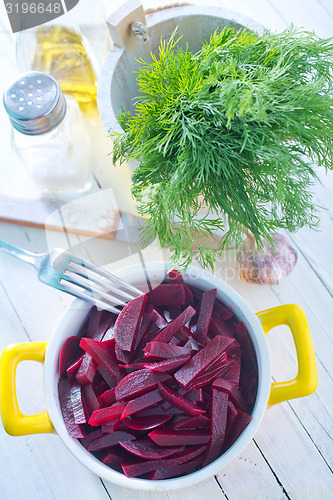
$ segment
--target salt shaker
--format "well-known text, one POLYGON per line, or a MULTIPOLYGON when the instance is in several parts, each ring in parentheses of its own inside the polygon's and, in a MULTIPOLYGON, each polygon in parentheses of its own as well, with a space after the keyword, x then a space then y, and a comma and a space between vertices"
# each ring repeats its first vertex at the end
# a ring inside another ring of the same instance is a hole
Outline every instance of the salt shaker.
POLYGON ((28 72, 21 75, 13 82, 9 86, 4 94, 4 105, 12 125, 12 146, 19 156, 33 179, 39 186, 42 192, 61 193, 87 191, 91 184, 91 170, 90 165, 91 145, 78 104, 72 97, 63 95, 57 82, 53 77, 41 72, 28 72))

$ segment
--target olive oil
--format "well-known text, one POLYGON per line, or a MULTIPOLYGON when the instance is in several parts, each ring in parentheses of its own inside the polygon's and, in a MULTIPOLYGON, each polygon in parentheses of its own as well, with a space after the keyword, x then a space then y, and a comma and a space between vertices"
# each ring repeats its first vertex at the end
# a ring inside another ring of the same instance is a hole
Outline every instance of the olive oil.
POLYGON ((62 91, 76 99, 80 106, 82 112, 86 115, 93 115, 97 113, 97 78, 94 70, 83 43, 82 38, 74 29, 58 25, 52 25, 50 26, 39 26, 35 33, 36 41, 36 46, 31 66, 32 70, 45 72, 53 76, 58 82, 62 91))

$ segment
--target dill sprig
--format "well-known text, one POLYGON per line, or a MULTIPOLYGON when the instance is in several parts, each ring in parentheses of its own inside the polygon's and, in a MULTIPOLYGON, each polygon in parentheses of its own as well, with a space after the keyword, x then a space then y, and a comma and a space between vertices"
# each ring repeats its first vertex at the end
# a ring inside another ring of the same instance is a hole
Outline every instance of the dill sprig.
POLYGON ((149 217, 143 227, 143 245, 157 235, 162 246, 169 246, 173 254, 173 261, 188 266, 195 253, 204 266, 212 267, 217 255, 232 242, 240 243, 244 229, 251 231, 258 244, 282 227, 292 232, 304 226, 317 227, 318 220, 310 189, 316 178, 315 164, 331 170, 333 154, 333 39, 321 39, 313 33, 297 30, 292 26, 281 33, 274 34, 267 30, 261 35, 245 30, 237 32, 230 28, 215 32, 196 55, 181 48, 174 36, 167 42, 161 41, 158 57, 152 55, 153 61, 147 62, 142 60, 137 80, 139 91, 134 116, 124 111, 118 116, 125 134, 114 136, 113 161, 137 158, 141 162, 132 175, 132 192, 138 203, 140 213, 149 217), (223 238, 216 237, 223 232, 223 238))

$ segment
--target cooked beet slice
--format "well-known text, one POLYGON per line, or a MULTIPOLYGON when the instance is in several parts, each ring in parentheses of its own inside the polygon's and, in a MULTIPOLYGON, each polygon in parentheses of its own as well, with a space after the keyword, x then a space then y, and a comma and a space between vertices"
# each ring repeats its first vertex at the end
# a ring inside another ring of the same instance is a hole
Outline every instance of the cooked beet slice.
POLYGON ((201 463, 202 459, 198 458, 193 460, 176 466, 170 467, 171 466, 166 467, 162 467, 157 468, 149 477, 150 480, 160 480, 178 476, 183 475, 189 472, 193 472, 201 463))
POLYGON ((145 310, 141 323, 139 330, 136 337, 135 343, 133 349, 134 353, 136 349, 137 349, 146 333, 149 332, 151 326, 155 317, 155 310, 151 304, 148 304, 145 309, 145 310))
POLYGON ((124 450, 120 448, 115 447, 107 451, 106 455, 102 458, 102 462, 106 465, 115 470, 119 472, 123 472, 122 470, 121 463, 128 459, 129 454, 124 450))
POLYGON ((115 388, 112 388, 104 392, 100 395, 98 399, 101 406, 101 407, 105 407, 110 406, 116 402, 115 392, 115 388))
POLYGON ((188 286, 184 284, 185 296, 185 304, 186 306, 190 305, 190 306, 194 307, 194 301, 193 294, 189 287, 188 286))
POLYGON ((70 385, 68 379, 63 379, 59 381, 58 386, 59 400, 62 413, 65 425, 67 430, 70 437, 77 438, 81 438, 85 437, 87 433, 84 425, 79 424, 75 423, 73 410, 72 405, 70 389, 70 385))
POLYGON ((143 364, 144 368, 148 368, 150 370, 154 372, 167 373, 169 373, 178 368, 184 364, 191 358, 191 354, 189 353, 188 355, 175 357, 174 359, 169 359, 156 362, 146 363, 143 364))
POLYGON ((193 338, 197 341, 199 345, 204 346, 206 343, 207 335, 212 315, 214 305, 216 296, 216 289, 212 289, 203 293, 200 305, 200 308, 197 322, 197 326, 195 332, 193 332, 193 338))
POLYGON ((172 405, 188 414, 193 416, 205 413, 203 409, 198 407, 195 403, 182 396, 165 385, 159 382, 158 389, 160 394, 164 399, 166 401, 172 404, 172 405))
POLYGON ((172 415, 152 415, 149 417, 139 417, 124 421, 124 422, 129 428, 137 430, 147 430, 155 428, 165 423, 172 418, 172 415))
POLYGON ((257 377, 258 373, 257 363, 256 356, 253 344, 248 331, 246 327, 242 321, 236 325, 235 332, 235 336, 241 347, 244 366, 247 375, 251 377, 257 377))
POLYGON ((91 426, 98 426, 110 422, 117 420, 120 416, 125 406, 125 403, 119 403, 112 406, 104 408, 99 409, 93 412, 88 422, 91 426))
MULTIPOLYGON (((142 458, 155 459, 159 459, 170 456, 180 450, 183 446, 169 446, 167 445, 162 447, 155 444, 154 442, 147 438, 142 438, 144 439, 133 441, 120 441, 119 443, 125 450, 134 455, 138 456, 142 458)), ((151 432, 158 432, 156 430, 151 432)))
POLYGON ((115 431, 108 434, 103 435, 90 443, 88 447, 88 451, 95 451, 107 448, 112 446, 118 445, 119 441, 125 441, 132 440, 136 439, 134 435, 123 431, 115 431))
POLYGON ((223 379, 219 377, 214 380, 211 388, 226 392, 228 395, 231 402, 235 405, 237 409, 242 409, 243 411, 246 407, 246 403, 242 395, 232 381, 223 379))
POLYGON ((100 428, 99 428, 94 431, 92 431, 83 438, 80 439, 80 443, 87 449, 90 443, 96 439, 100 437, 104 434, 103 430, 100 428))
POLYGON ((221 318, 215 314, 213 312, 210 322, 209 327, 209 331, 213 337, 217 335, 223 335, 227 336, 231 338, 234 338, 234 332, 232 328, 221 318))
POLYGON ((101 341, 104 336, 106 332, 115 322, 117 315, 107 311, 103 310, 98 310, 95 306, 91 309, 90 313, 86 336, 97 341, 101 341))
MULTIPOLYGON (((168 273, 169 284, 184 284, 183 278, 181 273, 177 270, 173 270, 168 273)), ((180 305, 172 305, 174 306, 169 306, 169 310, 170 316, 171 319, 175 319, 180 314, 182 310, 182 306, 180 305)), ((185 300, 186 298, 186 293, 185 295, 185 300)))
POLYGON ((171 426, 176 430, 187 429, 196 429, 202 427, 208 427, 210 422, 208 418, 206 416, 202 415, 196 415, 198 416, 190 417, 185 417, 180 420, 171 426))
POLYGON ((191 383, 187 386, 187 390, 191 390, 200 388, 205 386, 209 384, 224 371, 227 363, 227 355, 225 351, 219 359, 218 359, 209 367, 201 374, 193 379, 191 383))
POLYGON ((168 428, 162 429, 156 429, 150 432, 148 435, 156 444, 162 447, 169 446, 178 446, 187 445, 206 444, 210 439, 210 433, 206 431, 200 430, 176 430, 168 428))
POLYGON ((234 316, 232 311, 225 305, 220 301, 221 300, 216 299, 214 308, 218 316, 219 316, 225 321, 229 320, 230 319, 234 316))
POLYGON ((154 340, 161 342, 167 342, 193 317, 196 313, 195 309, 189 305, 179 316, 172 321, 159 332, 156 336, 154 340))
POLYGON ((83 356, 81 356, 78 360, 72 363, 67 369, 67 374, 69 381, 73 381, 79 368, 82 361, 83 356))
POLYGON ((223 353, 234 340, 221 336, 217 336, 212 340, 201 350, 196 354, 174 374, 174 377, 180 385, 181 387, 186 389, 192 381, 206 370, 220 357, 222 357, 223 353))
POLYGON ((143 369, 131 373, 126 376, 120 381, 116 387, 115 392, 117 401, 127 401, 131 399, 135 398, 143 394, 151 391, 156 388, 159 382, 163 382, 170 379, 170 376, 168 374, 160 373, 155 373, 147 369, 143 369))
POLYGON ((125 351, 131 351, 135 344, 137 335, 139 330, 145 307, 147 300, 147 295, 144 294, 137 297, 124 306, 118 317, 114 326, 114 335, 118 346, 125 351))
POLYGON ((214 461, 219 455, 225 438, 227 421, 228 407, 228 394, 224 392, 212 388, 210 412, 210 429, 211 439, 208 445, 202 465, 204 466, 214 461))
POLYGON ((121 381, 122 375, 116 358, 115 351, 115 339, 111 339, 104 342, 100 342, 92 339, 86 338, 81 338, 80 345, 105 371, 108 374, 117 382, 121 381))
POLYGON ((159 402, 163 400, 158 390, 154 390, 136 398, 128 402, 125 407, 120 418, 124 419, 129 416, 142 410, 150 407, 157 404, 159 402))
POLYGON ((204 400, 204 397, 202 388, 194 389, 189 391, 185 391, 185 390, 180 388, 178 391, 178 393, 184 396, 188 399, 198 404, 203 404, 204 400))
POLYGON ((101 365, 98 368, 98 372, 107 385, 108 386, 103 392, 109 388, 114 388, 117 384, 112 376, 103 369, 101 365))
POLYGON ((107 434, 113 432, 117 430, 123 430, 125 433, 128 429, 123 423, 120 418, 119 416, 117 419, 112 422, 107 422, 109 423, 102 424, 101 428, 104 434, 107 434))
POLYGON ((82 397, 84 406, 86 409, 87 414, 88 418, 88 420, 93 411, 97 410, 99 406, 98 395, 93 385, 89 384, 89 385, 82 387, 82 397))
POLYGON ((191 354, 191 349, 184 347, 177 346, 173 344, 166 344, 163 342, 159 342, 154 340, 154 341, 148 343, 144 349, 144 358, 163 359, 167 359, 186 355, 191 354))
POLYGON ((58 365, 59 373, 59 378, 61 378, 63 374, 70 365, 76 360, 77 362, 76 355, 79 350, 80 337, 76 336, 70 336, 64 343, 61 349, 59 359, 59 367, 58 365))
POLYGON ((75 376, 78 383, 83 386, 91 384, 93 381, 98 368, 98 363, 87 353, 85 353, 82 358, 81 363, 75 376))
POLYGON ((133 356, 133 352, 127 351, 124 350, 120 348, 118 344, 116 343, 115 347, 115 351, 116 357, 118 361, 125 364, 129 363, 131 359, 133 356))
POLYGON ((154 307, 153 312, 153 321, 156 326, 160 329, 164 328, 168 323, 168 322, 154 307))
POLYGON ((247 414, 240 410, 237 410, 237 415, 226 439, 223 448, 222 452, 230 448, 242 433, 250 422, 251 422, 252 418, 251 416, 247 414))
POLYGON ((165 458, 161 460, 138 460, 134 462, 127 459, 122 462, 122 468, 124 472, 127 477, 132 477, 139 476, 158 469, 162 467, 165 468, 178 466, 183 463, 190 461, 199 456, 202 455, 206 448, 205 446, 191 446, 179 452, 175 453, 175 455, 170 458, 165 458))
POLYGON ((228 436, 231 428, 238 414, 238 412, 237 410, 231 401, 228 401, 228 408, 227 419, 226 436, 228 436))
POLYGON ((183 305, 185 301, 185 294, 184 285, 180 284, 161 284, 147 294, 148 302, 156 306, 166 306, 183 305))

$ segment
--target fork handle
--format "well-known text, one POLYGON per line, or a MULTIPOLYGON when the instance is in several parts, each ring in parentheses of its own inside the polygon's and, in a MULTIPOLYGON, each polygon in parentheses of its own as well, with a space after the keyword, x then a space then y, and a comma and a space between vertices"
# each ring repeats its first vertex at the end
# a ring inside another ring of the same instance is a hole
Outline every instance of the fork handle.
POLYGON ((34 254, 25 250, 15 247, 5 242, 1 241, 0 242, 0 251, 13 256, 19 259, 29 263, 36 267, 36 259, 38 256, 38 254, 34 254))

